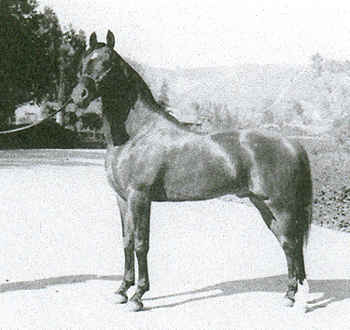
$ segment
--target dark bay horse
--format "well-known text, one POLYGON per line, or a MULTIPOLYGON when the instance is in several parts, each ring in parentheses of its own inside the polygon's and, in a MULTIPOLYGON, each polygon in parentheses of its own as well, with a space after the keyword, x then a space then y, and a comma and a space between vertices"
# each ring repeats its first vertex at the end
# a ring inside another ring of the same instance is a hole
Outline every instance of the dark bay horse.
POLYGON ((122 221, 123 239, 125 258, 125 271, 122 283, 116 294, 119 303, 128 303, 131 310, 140 310, 143 306, 141 298, 149 288, 147 257, 149 246, 150 209, 152 201, 192 201, 209 199, 228 194, 234 194, 240 198, 248 197, 259 211, 265 223, 277 238, 286 256, 289 280, 285 301, 289 304, 306 309, 306 297, 308 289, 304 265, 303 246, 306 241, 311 221, 312 187, 309 161, 306 153, 300 145, 281 136, 264 133, 256 130, 245 130, 231 133, 209 134, 199 133, 187 128, 176 119, 163 110, 155 100, 146 84, 136 71, 121 58, 114 50, 115 41, 113 33, 108 31, 106 44, 98 42, 94 32, 90 37, 90 47, 82 61, 79 75, 79 81, 72 93, 72 98, 77 106, 84 109, 97 97, 102 97, 102 113, 107 145, 106 169, 109 181, 116 191, 122 221), (135 254, 138 262, 138 281, 135 293, 128 302, 127 290, 135 284, 135 254))

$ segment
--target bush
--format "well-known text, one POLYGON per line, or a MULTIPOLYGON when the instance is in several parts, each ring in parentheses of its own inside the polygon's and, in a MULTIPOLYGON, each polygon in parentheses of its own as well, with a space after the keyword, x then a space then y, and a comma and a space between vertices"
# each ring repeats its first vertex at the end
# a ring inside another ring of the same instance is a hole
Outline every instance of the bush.
POLYGON ((238 119, 237 111, 230 111, 226 104, 221 104, 214 102, 210 101, 206 101, 201 103, 195 101, 192 105, 192 107, 195 111, 196 116, 202 124, 205 130, 209 131, 218 132, 216 131, 222 132, 233 131, 242 127, 241 123, 238 119))
POLYGON ((29 129, 14 133, 4 135, 0 135, 0 149, 22 149, 51 148, 49 149, 58 148, 62 149, 65 148, 81 148, 82 144, 79 137, 75 132, 65 129, 54 121, 47 121, 29 129))
POLYGON ((309 154, 312 170, 314 190, 313 222, 318 225, 343 231, 350 232, 350 154, 342 151, 335 151, 316 154, 309 154))

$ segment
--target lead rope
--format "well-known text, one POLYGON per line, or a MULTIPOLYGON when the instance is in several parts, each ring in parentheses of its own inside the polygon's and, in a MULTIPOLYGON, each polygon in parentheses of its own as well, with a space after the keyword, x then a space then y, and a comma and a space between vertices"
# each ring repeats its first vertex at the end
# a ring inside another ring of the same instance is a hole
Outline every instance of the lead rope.
POLYGON ((72 101, 71 97, 67 102, 65 102, 63 106, 49 115, 43 119, 35 123, 22 127, 14 129, 4 131, 0 131, 0 135, 4 135, 29 129, 30 128, 34 127, 51 118, 57 114, 58 113, 64 110, 64 108, 72 101))

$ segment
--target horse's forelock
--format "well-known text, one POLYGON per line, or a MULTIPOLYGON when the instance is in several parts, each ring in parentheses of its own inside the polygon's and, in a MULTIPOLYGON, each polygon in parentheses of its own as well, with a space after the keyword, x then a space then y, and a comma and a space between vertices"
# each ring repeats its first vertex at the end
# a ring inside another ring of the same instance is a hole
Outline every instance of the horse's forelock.
POLYGON ((93 52, 95 50, 100 49, 106 46, 108 46, 104 43, 100 42, 98 43, 93 47, 88 48, 86 51, 85 56, 87 56, 93 52))

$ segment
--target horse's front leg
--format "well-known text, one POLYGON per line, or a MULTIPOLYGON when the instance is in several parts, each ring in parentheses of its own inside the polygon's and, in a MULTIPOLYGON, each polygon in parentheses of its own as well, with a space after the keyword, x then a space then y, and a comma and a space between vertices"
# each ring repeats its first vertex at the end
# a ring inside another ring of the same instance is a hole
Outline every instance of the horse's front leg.
POLYGON ((124 265, 124 274, 122 283, 120 287, 116 293, 116 303, 125 303, 128 301, 127 292, 129 288, 135 284, 134 255, 134 225, 127 213, 127 202, 118 196, 117 200, 121 218, 123 239, 124 255, 125 264, 124 265))
POLYGON ((128 303, 130 310, 137 311, 142 309, 143 305, 141 299, 145 292, 149 291, 149 284, 148 267, 147 256, 149 249, 149 236, 150 216, 150 212, 151 204, 148 200, 147 196, 139 196, 140 204, 134 206, 136 210, 135 217, 135 229, 134 246, 138 263, 138 282, 137 287, 135 293, 128 303))
POLYGON ((130 286, 129 284, 134 280, 133 267, 134 263, 133 259, 135 251, 137 257, 139 274, 137 287, 135 293, 128 303, 129 310, 136 311, 141 310, 143 306, 141 298, 145 292, 149 290, 149 282, 147 260, 147 256, 149 248, 149 231, 150 211, 151 203, 149 198, 149 194, 136 190, 130 190, 129 193, 128 199, 124 205, 124 211, 120 211, 124 214, 123 227, 124 249, 126 258, 125 261, 126 268, 123 283, 117 293, 118 294, 126 297, 126 291, 130 286), (132 265, 132 271, 130 274, 130 278, 127 278, 128 274, 128 266, 130 271, 132 265), (127 257, 133 261, 128 261, 127 257), (128 252, 133 251, 132 255, 128 252))

